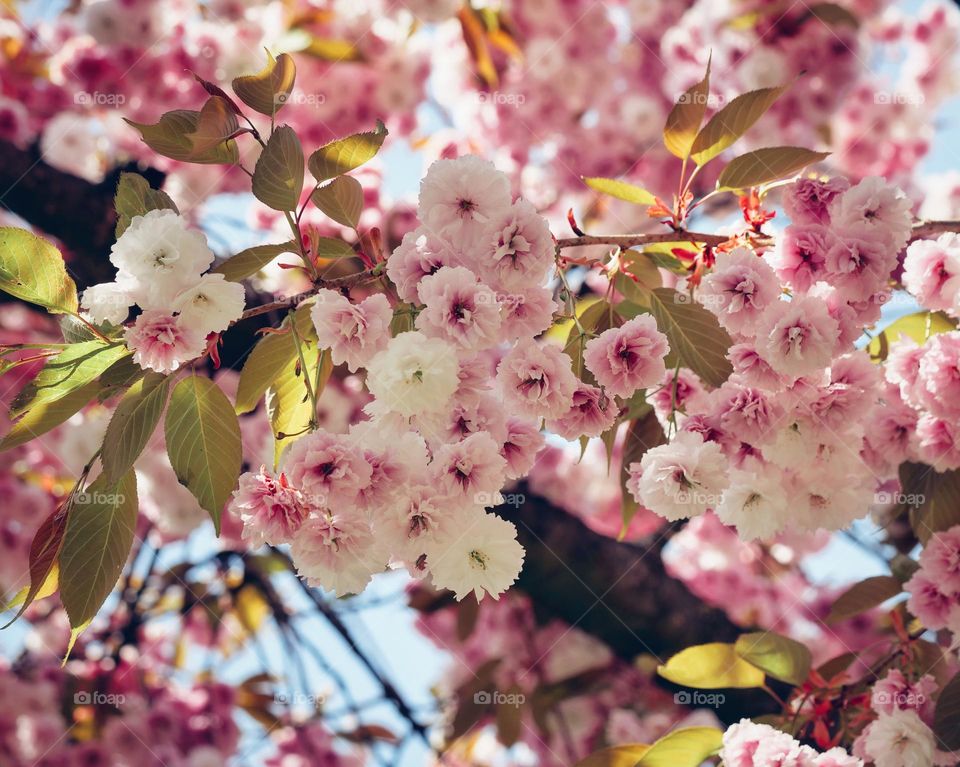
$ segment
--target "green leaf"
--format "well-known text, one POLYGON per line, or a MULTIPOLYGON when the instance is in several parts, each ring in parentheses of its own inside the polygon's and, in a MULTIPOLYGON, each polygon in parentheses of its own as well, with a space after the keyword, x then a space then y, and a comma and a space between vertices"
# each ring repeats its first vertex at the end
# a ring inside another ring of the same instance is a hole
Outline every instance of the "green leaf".
POLYGON ((310 157, 308 164, 310 171, 317 181, 323 181, 345 174, 372 159, 377 154, 388 132, 383 123, 378 121, 375 131, 359 133, 329 143, 315 151, 310 157))
POLYGON ((76 313, 78 306, 76 285, 67 273, 64 261, 59 251, 50 243, 25 230, 12 227, 1 227, 0 232, 0 289, 20 299, 43 306, 52 314, 67 313, 76 313))
POLYGON ((200 164, 236 164, 239 160, 239 152, 235 139, 222 142, 203 152, 196 151, 189 135, 195 133, 200 119, 200 112, 192 110, 174 110, 163 114, 158 122, 154 124, 139 123, 123 118, 127 123, 139 131, 144 142, 157 153, 175 160, 200 164))
POLYGON ((770 631, 743 634, 736 641, 735 650, 740 657, 760 669, 773 678, 795 685, 801 685, 808 677, 812 662, 811 652, 804 644, 785 636, 770 631))
POLYGON ((634 204, 647 206, 656 204, 656 199, 654 195, 646 190, 633 184, 619 180, 596 177, 584 177, 583 180, 586 185, 599 192, 634 204))
POLYGON ((304 381, 305 375, 309 375, 313 383, 319 365, 321 385, 320 390, 315 393, 318 398, 332 370, 332 365, 329 353, 321 353, 313 339, 300 338, 305 365, 301 365, 299 355, 289 362, 275 379, 266 393, 266 406, 273 430, 275 442, 275 465, 277 465, 285 448, 308 430, 315 415, 304 381))
POLYGON ((931 469, 918 465, 916 476, 917 487, 904 485, 903 493, 909 500, 916 501, 909 511, 911 527, 921 543, 926 544, 934 533, 947 530, 960 523, 960 471, 956 470, 945 471, 941 473, 936 465, 931 469))
POLYGON ((124 396, 113 413, 104 437, 101 460, 108 483, 116 482, 131 469, 152 435, 159 421, 165 406, 170 381, 168 377, 152 373, 133 385, 124 396))
POLYGON ((355 257, 357 253, 350 244, 337 238, 321 237, 317 239, 314 257, 321 260, 342 258, 349 257, 355 257))
POLYGON ((181 380, 173 389, 165 420, 165 434, 168 455, 178 480, 191 491, 201 506, 209 512, 219 536, 221 512, 231 493, 236 487, 242 464, 242 451, 239 425, 234 409, 221 389, 209 379, 194 375, 181 380))
POLYGON ((635 767, 639 759, 649 750, 650 746, 642 744, 626 744, 615 746, 602 749, 579 761, 574 767, 635 767))
POLYGON ((691 158, 699 165, 703 165, 721 153, 743 135, 770 107, 790 85, 760 89, 739 95, 712 116, 696 137, 691 150, 691 158))
MULTIPOLYGON (((296 344, 291 332, 281 333, 272 333, 264 336, 256 345, 244 363, 237 388, 235 411, 238 415, 250 412, 256 408, 267 390, 289 364, 297 358, 296 344)), ((288 329, 292 316, 295 320, 301 337, 307 336, 312 330, 312 322, 308 307, 300 307, 285 320, 283 327, 288 329)))
POLYGON ((288 126, 283 125, 276 128, 256 164, 252 181, 252 190, 255 197, 272 209, 280 211, 295 211, 298 205, 304 177, 304 158, 301 144, 294 130, 288 126))
POLYGON ((636 764, 636 767, 699 767, 705 760, 718 752, 721 747, 723 731, 712 727, 691 727, 674 730, 655 742, 636 764))
POLYGON ((703 689, 736 688, 751 688, 763 686, 765 679, 763 672, 740 657, 736 652, 733 644, 721 643, 708 643, 687 648, 670 658, 666 664, 658 667, 658 675, 676 684, 703 689))
POLYGON ((937 747, 942 750, 960 750, 960 674, 956 674, 941 690, 935 706, 933 731, 938 740, 937 747))
POLYGON ((116 361, 130 353, 123 343, 105 344, 98 339, 68 346, 55 356, 49 359, 36 377, 25 386, 15 399, 10 410, 10 416, 17 417, 27 410, 60 399, 76 389, 83 387, 95 379, 116 361))
POLYGON ((629 300, 644 306, 650 306, 650 290, 662 286, 662 279, 656 263, 643 252, 631 249, 622 251, 620 255, 622 271, 614 277, 615 288, 629 300))
POLYGON ((134 473, 130 470, 117 484, 109 484, 102 475, 72 500, 62 547, 59 558, 61 601, 68 615, 71 627, 78 628, 92 619, 116 584, 126 562, 133 541, 138 509, 136 481, 134 473))
POLYGON ((297 253, 297 246, 295 242, 291 241, 286 243, 261 245, 248 248, 225 260, 210 270, 210 272, 223 274, 227 280, 238 282, 259 272, 279 255, 283 253, 297 253))
POLYGON ((931 312, 923 311, 903 316, 888 325, 877 335, 870 342, 867 349, 872 358, 882 360, 886 358, 886 352, 890 343, 898 341, 902 335, 909 337, 919 345, 923 345, 931 336, 942 333, 949 332, 956 329, 956 322, 942 312, 931 312))
POLYGON ((115 234, 118 239, 130 224, 135 216, 144 215, 152 210, 171 210, 179 214, 177 206, 169 196, 161 190, 152 189, 146 179, 137 173, 123 172, 120 176, 114 201, 117 218, 115 234))
POLYGON ((296 75, 296 70, 293 58, 284 52, 275 59, 267 50, 268 62, 264 69, 254 75, 237 77, 232 82, 232 89, 243 102, 258 112, 271 117, 285 104, 294 86, 296 75))
POLYGON ((51 595, 57 588, 59 581, 58 559, 62 547, 69 509, 69 504, 60 504, 41 524, 32 540, 28 559, 29 565, 30 583, 10 602, 3 606, 4 611, 19 604, 20 608, 16 615, 2 628, 5 628, 17 620, 36 599, 51 595))
POLYGON ((668 116, 663 133, 665 147, 673 154, 684 160, 688 158, 705 113, 709 96, 709 83, 711 64, 709 60, 704 78, 682 94, 668 116))
POLYGON ((732 371, 732 366, 725 356, 732 343, 730 337, 719 325, 715 316, 705 308, 691 301, 689 297, 670 288, 656 288, 651 293, 650 308, 659 328, 668 338, 671 350, 666 361, 668 368, 679 362, 699 375, 704 382, 716 387, 724 383, 732 371))
POLYGON ((329 183, 315 190, 311 195, 311 199, 316 206, 331 219, 343 225, 356 229, 363 207, 363 190, 361 185, 355 178, 348 176, 338 176, 329 183))
POLYGON ((854 584, 836 599, 826 619, 828 623, 836 623, 858 615, 877 606, 901 593, 902 589, 901 583, 894 576, 874 576, 854 584))
POLYGON ((208 155, 229 140, 237 133, 239 126, 237 115, 228 99, 217 96, 211 96, 204 104, 198 116, 194 130, 185 135, 191 146, 191 160, 208 155))
POLYGON ((735 158, 722 170, 717 182, 717 189, 722 190, 739 190, 792 177, 804 168, 826 158, 830 153, 820 152, 798 147, 782 146, 758 149, 735 158))
POLYGON ((31 408, 25 415, 14 423, 10 430, 0 441, 0 451, 19 446, 48 432, 66 421, 79 411, 97 396, 100 386, 95 380, 85 385, 74 389, 60 398, 31 408))

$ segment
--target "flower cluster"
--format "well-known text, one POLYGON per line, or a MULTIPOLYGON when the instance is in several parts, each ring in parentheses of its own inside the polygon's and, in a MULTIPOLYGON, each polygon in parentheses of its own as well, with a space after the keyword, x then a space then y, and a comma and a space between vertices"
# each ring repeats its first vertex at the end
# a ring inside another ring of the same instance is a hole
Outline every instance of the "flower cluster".
POLYGON ((713 508, 724 523, 736 526, 743 539, 766 538, 782 530, 840 529, 869 510, 879 479, 872 464, 861 453, 888 454, 896 468, 897 454, 888 452, 903 435, 891 428, 880 431, 876 425, 890 413, 873 420, 864 417, 885 407, 881 374, 866 352, 854 348, 865 327, 875 323, 890 292, 890 278, 911 232, 910 204, 901 192, 878 178, 867 178, 852 187, 844 178, 827 181, 801 179, 788 188, 784 205, 792 220, 772 252, 762 253, 743 245, 717 255, 715 266, 692 291, 696 300, 714 315, 734 341, 727 354, 734 372, 721 387, 709 391, 695 375, 683 368, 668 373, 652 402, 667 429, 676 423, 680 431, 668 444, 647 451, 640 461, 630 465, 628 487, 638 502, 670 520, 693 517, 713 508))
POLYGON ((960 526, 955 526, 948 530, 933 534, 919 556, 920 568, 905 585, 905 590, 911 594, 908 605, 911 612, 918 617, 926 628, 936 630, 947 628, 954 633, 960 633, 960 526))
MULTIPOLYGON (((863 767, 863 761, 850 755, 839 746, 821 753, 806 745, 802 745, 788 734, 768 725, 755 723, 748 719, 744 719, 728 728, 723 737, 723 746, 719 754, 724 764, 733 767, 777 767, 788 764, 800 767, 863 767)), ((908 764, 912 762, 901 762, 897 764, 908 764)))
MULTIPOLYGON (((419 206, 420 227, 408 234, 387 261, 386 271, 404 304, 393 308, 382 293, 354 301, 332 290, 319 290, 310 311, 320 348, 328 348, 333 362, 366 373, 365 384, 373 399, 365 408, 369 420, 353 423, 344 435, 322 429, 297 439, 283 457, 278 477, 264 470, 244 475, 231 506, 244 522, 244 535, 253 542, 291 543, 294 561, 303 576, 340 594, 361 591, 371 576, 393 563, 421 577, 429 573, 435 585, 453 590, 460 599, 469 593, 499 595, 516 579, 524 556, 512 524, 483 510, 498 503, 504 483, 527 475, 545 441, 539 429, 544 419, 566 433, 596 435, 611 424, 615 412, 598 388, 579 383, 572 371, 570 356, 534 338, 551 325, 556 307, 546 281, 553 266, 554 244, 545 220, 525 200, 512 200, 507 177, 475 155, 435 162, 422 182, 419 206), (390 336, 393 317, 412 317, 414 328, 390 336)), ((646 354, 642 339, 652 337, 662 357, 666 344, 646 325, 624 343, 625 354, 646 354)))
POLYGON ((203 234, 189 228, 182 217, 170 210, 153 210, 141 216, 137 215, 112 247, 110 261, 117 269, 116 281, 92 286, 83 293, 81 305, 93 323, 119 325, 127 320, 131 306, 136 305, 141 311, 124 335, 136 363, 143 368, 165 373, 175 371, 185 363, 202 355, 206 349, 208 336, 225 330, 242 315, 245 304, 245 291, 240 283, 227 281, 221 273, 204 272, 215 260, 203 234))

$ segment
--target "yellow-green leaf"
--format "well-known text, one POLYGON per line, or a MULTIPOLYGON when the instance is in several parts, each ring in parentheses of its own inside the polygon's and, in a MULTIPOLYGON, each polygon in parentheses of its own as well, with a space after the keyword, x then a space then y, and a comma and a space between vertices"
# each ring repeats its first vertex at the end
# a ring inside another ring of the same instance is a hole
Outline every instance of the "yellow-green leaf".
MULTIPOLYGON (((239 414, 248 413, 255 409, 267 390, 280 374, 297 355, 296 346, 292 333, 272 333, 265 336, 258 342, 244 363, 237 388, 235 411, 239 414)), ((300 307, 284 322, 284 327, 289 327, 290 317, 294 317, 301 337, 307 336, 313 328, 308 307, 300 307)))
POLYGON ((668 288, 656 288, 650 292, 650 307, 659 329, 669 338, 670 350, 666 361, 669 368, 678 362, 694 371, 707 383, 713 386, 720 386, 730 375, 732 367, 726 355, 732 343, 728 334, 719 325, 715 316, 705 308, 693 302, 687 295, 668 288))
POLYGON ((226 279, 232 281, 240 281, 259 272, 282 253, 297 253, 297 244, 291 241, 286 243, 261 245, 248 248, 225 260, 210 270, 210 272, 223 274, 226 279))
POLYGON ((598 177, 584 177, 583 180, 586 185, 599 192, 631 203, 648 206, 656 204, 656 199, 654 195, 641 187, 625 181, 598 177))
POLYGON ((272 209, 280 211, 294 211, 298 205, 304 177, 304 158, 300 142, 294 130, 288 126, 283 125, 276 128, 256 164, 252 181, 252 190, 255 197, 272 209))
POLYGON ((135 216, 144 215, 152 210, 162 210, 167 209, 179 213, 178 208, 170 197, 163 191, 152 189, 144 177, 136 173, 123 172, 120 176, 114 201, 117 218, 115 234, 118 239, 129 225, 135 216))
POLYGON ((308 163, 310 171, 317 181, 324 181, 349 172, 365 163, 374 157, 380 149, 387 134, 387 129, 379 120, 374 131, 359 133, 333 141, 318 149, 310 157, 308 163))
POLYGON ((738 139, 760 118, 789 86, 785 85, 777 87, 758 89, 738 96, 713 115, 696 137, 691 148, 691 157, 699 165, 703 165, 729 147, 738 139))
POLYGON ((130 471, 116 484, 109 484, 102 475, 72 500, 63 544, 59 557, 61 600, 69 618, 71 627, 79 628, 93 618, 117 582, 128 556, 133 541, 138 509, 136 481, 134 473, 130 471))
POLYGON ((668 116, 663 133, 665 147, 674 155, 684 160, 688 158, 705 113, 709 96, 709 83, 711 64, 709 60, 704 78, 682 94, 668 116))
POLYGON ((6 450, 23 444, 49 431, 63 423, 80 410, 97 396, 100 386, 95 380, 83 386, 73 389, 62 397, 33 407, 21 418, 14 423, 9 431, 0 442, 0 450, 6 450))
POLYGON ((836 599, 826 619, 828 623, 836 623, 857 615, 871 609, 896 596, 902 592, 902 585, 898 579, 892 576, 874 576, 854 584, 836 599))
POLYGON ((829 152, 819 152, 799 147, 783 146, 758 149, 735 158, 722 171, 717 182, 717 188, 721 190, 738 190, 790 178, 809 165, 819 162, 829 156, 829 152))
POLYGON ((20 299, 40 305, 53 314, 77 312, 78 304, 76 285, 67 273, 64 261, 59 251, 49 242, 25 230, 12 227, 1 227, 0 232, 0 289, 20 299))
POLYGON ((740 657, 760 669, 773 678, 795 685, 800 685, 807 679, 812 663, 811 651, 803 644, 783 635, 768 631, 743 634, 735 642, 735 650, 740 657))
POLYGON ((636 767, 699 767, 705 760, 718 752, 722 744, 723 731, 712 727, 691 727, 674 730, 658 740, 647 750, 636 764, 636 767))
POLYGON ((151 372, 131 387, 118 404, 110 420, 105 434, 101 455, 101 460, 108 483, 116 482, 131 469, 152 435, 165 407, 170 378, 151 372))
POLYGON ((642 756, 650 749, 650 745, 640 744, 626 744, 605 748, 592 754, 584 759, 576 763, 575 767, 634 767, 642 756))
POLYGON ((356 229, 363 207, 363 190, 361 185, 355 178, 348 176, 338 176, 329 183, 315 190, 312 194, 311 199, 316 206, 329 217, 338 223, 356 229))
POLYGON ((97 339, 68 346, 55 356, 49 359, 34 379, 27 384, 16 397, 10 410, 10 415, 15 418, 28 410, 61 399, 74 390, 86 386, 119 359, 131 353, 122 343, 106 344, 97 339))
POLYGON ((173 390, 165 419, 165 434, 168 455, 178 480, 191 491, 201 506, 210 513, 219 535, 221 512, 231 493, 235 489, 242 464, 242 447, 238 421, 233 407, 221 389, 208 378, 192 375, 180 381, 173 390))
POLYGON ((750 688, 762 686, 764 682, 764 672, 741 658, 736 652, 733 644, 725 643, 709 643, 688 648, 671 657, 665 665, 659 666, 657 670, 659 675, 676 684, 703 689, 738 688, 750 688))
POLYGON ((321 237, 315 241, 315 251, 313 254, 314 258, 319 260, 334 259, 357 256, 357 254, 353 247, 348 243, 337 238, 321 237))
POLYGON ((125 118, 126 122, 139 131, 144 142, 157 153, 175 160, 200 164, 235 164, 239 159, 239 153, 235 139, 222 142, 203 152, 196 151, 189 135, 196 132, 200 117, 200 112, 192 110, 174 110, 163 114, 156 124, 138 123, 125 118))
POLYGON ((271 117, 285 104, 294 86, 296 75, 295 63, 290 55, 283 53, 275 58, 267 50, 268 62, 264 69, 257 74, 238 77, 232 81, 232 89, 243 102, 258 112, 271 117))
POLYGON ((923 345, 931 336, 942 333, 949 332, 956 329, 956 323, 942 312, 930 312, 924 311, 902 316, 884 328, 881 333, 875 336, 868 345, 868 351, 873 359, 886 359, 886 350, 890 344, 899 340, 901 335, 905 335, 914 341, 919 345, 923 345))
POLYGON ((266 395, 267 412, 274 432, 275 448, 274 460, 277 465, 285 448, 294 441, 307 432, 315 416, 305 383, 305 376, 310 376, 311 385, 317 380, 317 371, 319 365, 321 385, 316 392, 318 398, 332 370, 332 365, 329 353, 321 353, 317 346, 315 339, 301 338, 303 365, 298 354, 288 363, 274 380, 266 395))
POLYGON ((211 96, 205 103, 199 114, 194 129, 186 135, 191 147, 191 159, 208 155, 234 136, 239 127, 237 115, 229 101, 219 96, 211 96))

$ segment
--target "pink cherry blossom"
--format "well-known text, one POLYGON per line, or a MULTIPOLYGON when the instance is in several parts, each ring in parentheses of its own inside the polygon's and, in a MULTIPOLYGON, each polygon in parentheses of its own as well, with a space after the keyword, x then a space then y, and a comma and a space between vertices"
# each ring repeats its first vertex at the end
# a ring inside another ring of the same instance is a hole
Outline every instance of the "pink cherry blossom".
POLYGON ((572 371, 570 358, 554 346, 547 344, 539 344, 529 340, 518 343, 503 359, 497 369, 497 382, 504 401, 519 412, 547 418, 558 417, 567 411, 571 405, 577 380, 572 371))
POLYGON ((609 394, 628 398, 638 389, 654 385, 663 378, 665 371, 664 358, 669 348, 666 336, 657 329, 656 321, 650 315, 640 315, 618 327, 609 329, 587 342, 583 356, 585 365, 609 394))
POLYGON ((234 493, 228 509, 239 516, 243 524, 243 538, 255 544, 265 543, 278 544, 288 542, 299 528, 309 511, 300 492, 289 484, 284 474, 274 477, 262 467, 257 474, 247 473, 241 475, 238 488, 234 493))
POLYGON ((191 327, 182 325, 177 317, 162 310, 148 310, 139 315, 133 325, 126 329, 124 336, 127 345, 133 352, 133 361, 142 367, 160 373, 170 373, 177 370, 185 363, 200 356, 205 351, 205 339, 191 327))
POLYGON ((389 329, 393 314, 388 300, 381 294, 372 295, 355 304, 341 294, 328 289, 320 289, 316 295, 316 300, 311 310, 311 317, 317 332, 319 347, 330 349, 333 364, 346 364, 351 373, 366 365, 374 356, 385 349, 390 336, 389 329))
POLYGON ((473 272, 463 267, 443 266, 435 273, 423 279, 418 288, 419 301, 426 306, 417 317, 416 327, 427 335, 445 339, 466 349, 478 350, 497 345, 501 321, 500 310, 495 294, 485 285, 479 282, 473 272))
POLYGON ((839 333, 837 322, 831 318, 823 301, 812 297, 799 297, 789 302, 779 301, 770 306, 761 317, 756 332, 757 349, 765 361, 778 373, 796 378, 827 366, 836 350, 839 333))
POLYGON ((721 325, 729 331, 749 336, 756 321, 764 309, 778 298, 780 289, 776 276, 772 268, 750 248, 739 247, 727 253, 719 255, 714 270, 703 279, 697 298, 699 302, 707 306, 717 317, 721 325))
POLYGON ((547 427, 551 432, 569 440, 576 440, 582 436, 597 437, 612 427, 620 409, 599 388, 580 382, 573 394, 573 403, 569 411, 561 417, 547 421, 547 427))

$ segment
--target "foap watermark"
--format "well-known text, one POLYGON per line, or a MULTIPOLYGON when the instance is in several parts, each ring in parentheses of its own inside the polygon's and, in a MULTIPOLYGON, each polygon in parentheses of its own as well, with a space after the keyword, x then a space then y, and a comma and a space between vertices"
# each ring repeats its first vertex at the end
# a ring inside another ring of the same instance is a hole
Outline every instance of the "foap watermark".
POLYGON ((317 708, 323 705, 326 701, 325 695, 316 695, 299 692, 290 691, 288 692, 277 692, 274 697, 275 702, 280 705, 287 707, 300 708, 304 707, 317 708))
POLYGON ((695 489, 686 489, 678 492, 675 497, 675 502, 679 504, 696 504, 697 506, 716 507, 721 501, 723 495, 712 493, 705 493, 695 489))
POLYGON ((695 92, 684 91, 675 98, 676 103, 681 104, 692 104, 705 106, 712 109, 717 109, 721 108, 727 103, 727 99, 722 95, 713 93, 695 92))
POLYGON ((875 294, 871 297, 870 301, 877 304, 895 307, 902 306, 906 307, 915 305, 916 299, 904 291, 883 291, 875 294))
POLYGON ((899 709, 912 708, 918 708, 924 705, 927 700, 926 696, 921 693, 907 689, 898 691, 874 691, 871 697, 873 707, 891 705, 899 709))
POLYGON ((698 690, 692 691, 680 691, 674 694, 674 702, 679 705, 699 707, 702 708, 718 708, 725 703, 725 695, 721 693, 711 692, 710 693, 698 690))
POLYGON ((106 705, 118 707, 125 703, 126 698, 123 694, 105 693, 98 691, 77 691, 73 697, 74 705, 83 706, 102 706, 106 705))
POLYGON ((898 506, 905 506, 909 508, 919 508, 925 504, 925 495, 910 493, 880 491, 874 494, 874 505, 885 506, 897 505, 898 506))
POLYGON ((525 103, 526 99, 525 95, 514 93, 506 93, 499 91, 491 91, 489 92, 480 92, 476 94, 477 98, 480 103, 490 103, 499 106, 505 106, 520 107, 525 103))
POLYGON ((97 91, 93 92, 82 91, 74 94, 74 104, 82 106, 117 107, 124 105, 127 100, 125 94, 115 93, 110 93, 97 91))
POLYGON ((297 91, 289 93, 279 93, 274 96, 274 103, 279 106, 290 104, 304 106, 311 106, 315 107, 324 105, 327 99, 325 93, 314 92, 310 93, 297 91))
POLYGON ((85 505, 118 506, 123 504, 126 500, 125 494, 119 493, 106 493, 98 491, 91 491, 89 490, 76 493, 73 497, 73 505, 85 505))
POLYGON ((493 691, 479 691, 474 694, 474 703, 477 705, 490 706, 488 705, 503 706, 508 706, 521 707, 525 702, 526 698, 524 694, 511 692, 506 693, 496 690, 493 691))
POLYGON ((474 502, 479 505, 486 507, 505 505, 512 506, 517 509, 526 502, 526 498, 524 494, 520 493, 512 493, 504 494, 500 493, 476 492, 474 498, 474 502))
POLYGON ((918 106, 925 104, 925 95, 919 91, 877 91, 874 96, 874 103, 878 105, 895 105, 918 106))

